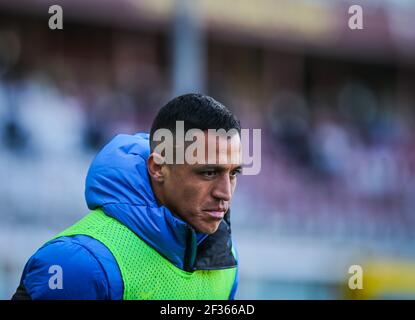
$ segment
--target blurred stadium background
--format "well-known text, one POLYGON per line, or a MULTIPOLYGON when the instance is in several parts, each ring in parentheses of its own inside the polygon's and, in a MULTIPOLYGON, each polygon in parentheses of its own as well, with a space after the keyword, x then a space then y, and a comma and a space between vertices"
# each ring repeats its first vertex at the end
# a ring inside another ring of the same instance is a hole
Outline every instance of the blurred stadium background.
POLYGON ((9 299, 17 287, 25 262, 36 249, 52 236, 88 213, 82 193, 86 171, 96 151, 115 134, 148 131, 156 111, 172 97, 185 92, 198 91, 211 95, 235 111, 245 128, 262 128, 262 170, 258 176, 241 176, 233 204, 233 233, 239 250, 240 274, 239 299, 322 299, 415 297, 415 85, 415 2, 408 0, 357 1, 301 0, 282 1, 180 0, 70 0, 66 1, 28 0, 0 1, 0 299, 9 299), (348 9, 351 4, 363 5, 364 30, 350 30, 348 9), (350 265, 362 265, 365 289, 352 291, 348 287, 350 265), (64 30, 50 30, 48 9, 54 3, 63 7, 64 30))

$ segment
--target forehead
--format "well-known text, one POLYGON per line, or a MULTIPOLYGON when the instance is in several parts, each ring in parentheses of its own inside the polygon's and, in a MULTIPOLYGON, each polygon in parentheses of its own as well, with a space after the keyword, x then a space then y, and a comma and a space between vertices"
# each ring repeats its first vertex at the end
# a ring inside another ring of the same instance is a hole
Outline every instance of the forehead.
POLYGON ((240 153, 241 149, 241 142, 239 134, 234 134, 230 136, 228 135, 222 135, 209 132, 208 133, 204 132, 205 150, 206 154, 211 155, 214 151, 215 155, 228 154, 226 155, 240 153))
POLYGON ((237 131, 213 130, 208 130, 204 131, 200 130, 195 130, 189 136, 186 132, 186 142, 182 140, 176 140, 176 156, 174 164, 176 164, 180 167, 192 168, 199 167, 204 167, 214 165, 218 168, 219 165, 224 170, 228 169, 233 170, 233 168, 241 166, 242 162, 242 152, 241 139, 239 134, 237 131), (177 156, 181 156, 185 159, 181 163, 177 160, 177 156))
POLYGON ((241 155, 242 155, 241 150, 242 147, 240 137, 238 133, 230 135, 213 133, 211 132, 203 132, 203 136, 200 136, 201 139, 198 141, 202 141, 204 145, 205 154, 203 163, 194 164, 193 166, 201 167, 205 167, 213 164, 217 166, 222 167, 222 169, 231 169, 234 167, 240 166, 242 162, 241 155))

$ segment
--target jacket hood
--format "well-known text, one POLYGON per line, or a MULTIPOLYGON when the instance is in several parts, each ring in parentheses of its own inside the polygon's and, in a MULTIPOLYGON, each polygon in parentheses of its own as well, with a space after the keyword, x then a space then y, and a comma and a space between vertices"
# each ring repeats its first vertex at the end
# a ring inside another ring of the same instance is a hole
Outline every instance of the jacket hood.
POLYGON ((183 269, 185 264, 186 250, 188 246, 190 236, 190 243, 197 247, 197 236, 194 230, 185 222, 172 214, 167 207, 158 205, 151 187, 150 181, 147 171, 146 161, 150 153, 149 134, 145 133, 139 133, 134 135, 121 134, 116 136, 97 154, 90 167, 86 178, 85 195, 88 208, 92 210, 101 207, 106 214, 118 220, 129 228, 148 244, 179 268, 183 269))

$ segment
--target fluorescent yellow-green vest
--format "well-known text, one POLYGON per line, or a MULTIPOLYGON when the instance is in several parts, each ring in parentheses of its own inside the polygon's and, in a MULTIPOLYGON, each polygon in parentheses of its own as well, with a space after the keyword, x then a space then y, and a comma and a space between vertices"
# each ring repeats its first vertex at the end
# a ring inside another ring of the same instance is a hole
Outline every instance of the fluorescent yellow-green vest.
POLYGON ((103 243, 112 253, 119 267, 124 285, 123 300, 150 299, 162 300, 167 299, 228 299, 235 279, 236 267, 219 270, 199 270, 192 272, 186 272, 175 266, 142 240, 128 228, 117 220, 108 216, 100 209, 96 209, 75 224, 59 234, 55 237, 81 235, 89 236, 103 243))

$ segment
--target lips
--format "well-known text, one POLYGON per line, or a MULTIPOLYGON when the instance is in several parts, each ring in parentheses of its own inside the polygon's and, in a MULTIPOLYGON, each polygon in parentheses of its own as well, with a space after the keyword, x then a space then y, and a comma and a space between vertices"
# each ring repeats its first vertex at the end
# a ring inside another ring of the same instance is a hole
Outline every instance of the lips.
POLYGON ((218 220, 223 219, 224 215, 225 215, 225 211, 224 210, 220 210, 214 209, 216 210, 202 210, 205 212, 211 217, 218 220))

